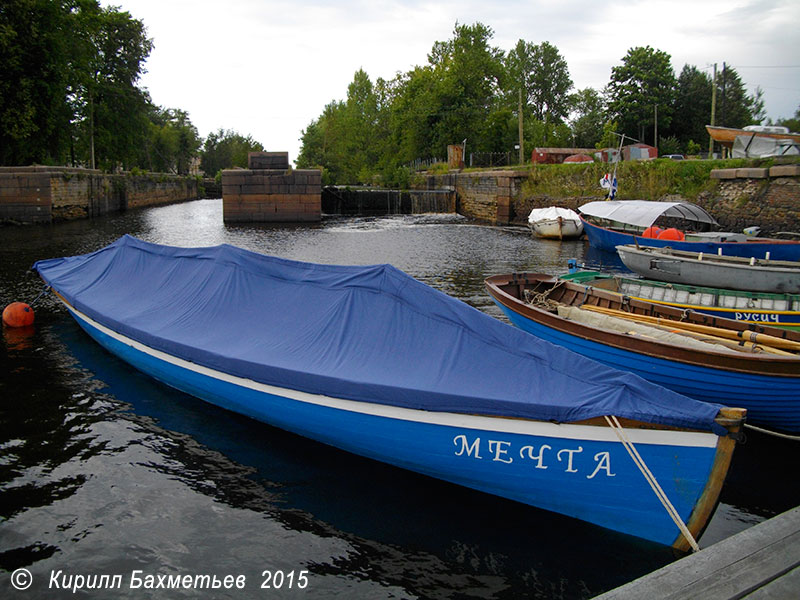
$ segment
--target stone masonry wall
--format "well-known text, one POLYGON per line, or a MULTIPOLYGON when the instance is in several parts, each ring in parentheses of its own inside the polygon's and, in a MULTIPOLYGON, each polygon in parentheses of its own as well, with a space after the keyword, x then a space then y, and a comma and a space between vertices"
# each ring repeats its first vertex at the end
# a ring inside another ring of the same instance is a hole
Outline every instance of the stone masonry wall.
MULTIPOLYGON (((739 231, 748 226, 759 225, 763 235, 772 235, 780 231, 800 232, 800 165, 794 164, 755 169, 730 169, 711 171, 711 178, 718 182, 714 190, 689 200, 710 212, 719 222, 723 230, 739 231)), ((522 185, 529 177, 529 171, 489 171, 477 173, 450 173, 442 175, 432 175, 426 178, 425 187, 430 189, 452 186, 457 190, 457 213, 489 223, 527 225, 527 217, 531 209, 556 205, 576 209, 584 203, 602 198, 601 194, 591 197, 525 195, 521 193, 522 185)))
POLYGON ((294 170, 289 168, 287 152, 275 153, 250 153, 248 163, 249 169, 239 169, 223 170, 222 175, 223 219, 227 222, 313 222, 321 220, 321 171, 316 169, 294 170))
POLYGON ((0 223, 7 222, 23 224, 44 223, 97 216, 127 209, 196 199, 198 195, 197 179, 170 175, 154 174, 137 175, 125 174, 105 174, 96 170, 62 167, 31 166, 27 167, 0 167, 0 223))
POLYGON ((0 171, 0 222, 27 223, 48 223, 52 220, 50 176, 47 172, 24 171, 19 173, 0 171))

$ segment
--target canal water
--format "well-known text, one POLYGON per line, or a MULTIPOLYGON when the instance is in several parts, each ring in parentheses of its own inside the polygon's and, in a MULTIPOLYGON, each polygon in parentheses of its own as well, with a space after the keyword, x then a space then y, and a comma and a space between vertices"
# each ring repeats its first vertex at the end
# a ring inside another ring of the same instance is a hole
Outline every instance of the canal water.
MULTIPOLYGON (((0 595, 4 598, 175 598, 415 598, 448 599, 589 598, 673 561, 670 550, 574 520, 362 459, 214 407, 159 384, 106 353, 85 335, 49 294, 36 301, 36 324, 30 331, 4 329, 0 346, 0 595), (218 589, 162 589, 172 576, 188 577, 204 586, 205 574, 218 589), (17 592, 18 575, 23 567, 31 574, 31 588, 17 592), (117 589, 91 589, 111 583, 117 589)), ((0 305, 37 299, 43 284, 29 269, 35 260, 93 251, 128 233, 149 241, 187 247, 228 243, 277 256, 315 262, 349 264, 390 263, 430 285, 500 318, 482 286, 487 275, 518 269, 560 274, 571 257, 610 271, 622 267, 610 256, 592 254, 582 242, 537 242, 523 228, 482 226, 457 215, 417 215, 358 218, 327 217, 321 224, 300 226, 223 225, 221 200, 204 200, 49 226, 0 228, 0 305)), ((800 503, 796 474, 797 445, 753 434, 737 450, 720 505, 700 544, 707 546, 800 503)))

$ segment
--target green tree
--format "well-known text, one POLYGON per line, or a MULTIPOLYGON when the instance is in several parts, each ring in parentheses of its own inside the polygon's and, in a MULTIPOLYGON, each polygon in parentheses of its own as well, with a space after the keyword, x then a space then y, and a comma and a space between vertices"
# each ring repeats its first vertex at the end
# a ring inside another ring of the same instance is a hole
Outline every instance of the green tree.
POLYGON ((486 119, 490 111, 496 107, 496 100, 503 72, 502 51, 490 45, 490 41, 494 34, 491 28, 479 23, 469 26, 456 23, 453 33, 453 39, 446 42, 436 42, 428 60, 434 72, 434 103, 437 113, 433 115, 431 149, 438 154, 445 155, 447 146, 468 139, 476 150, 493 150, 485 143, 486 119))
POLYGON ((235 167, 247 168, 248 164, 248 153, 255 151, 264 151, 263 146, 249 135, 245 137, 233 131, 221 129, 211 134, 205 140, 201 154, 201 169, 209 176, 214 176, 222 170, 235 167))
POLYGON ((168 172, 184 175, 189 173, 192 161, 197 154, 201 144, 196 127, 192 124, 187 113, 178 109, 168 109, 152 106, 151 110, 148 134, 145 141, 144 151, 138 162, 139 166, 145 166, 149 171, 168 172))
POLYGON ((88 147, 90 163, 93 158, 96 165, 108 169, 118 166, 129 167, 135 165, 148 130, 149 97, 136 85, 144 71, 144 63, 153 47, 152 41, 147 38, 144 24, 126 12, 119 12, 114 6, 96 11, 86 10, 85 28, 89 57, 83 89, 83 144, 88 147))
POLYGON ((758 89, 755 96, 748 95, 743 82, 735 69, 723 64, 723 69, 717 72, 716 84, 717 88, 716 111, 716 117, 715 124, 728 127, 739 128, 749 125, 759 123, 764 119, 762 92, 758 89))
POLYGON ((72 19, 69 9, 71 2, 48 0, 4 0, 0 5, 0 101, 0 164, 17 165, 35 162, 58 162, 66 159, 69 149, 69 109, 65 101, 70 87, 70 51, 73 39, 72 19))
POLYGON ((777 120, 776 124, 781 125, 787 127, 791 131, 796 132, 800 132, 800 108, 799 106, 792 118, 782 118, 777 120))
POLYGON ((570 99, 574 117, 571 122, 574 147, 591 148, 603 137, 603 130, 605 122, 605 108, 601 94, 592 88, 585 88, 572 95, 570 99))
POLYGON ((658 111, 658 128, 668 129, 671 123, 676 81, 670 62, 670 55, 662 51, 647 46, 630 49, 620 65, 612 68, 611 80, 606 89, 609 117, 618 121, 624 133, 643 141, 653 141, 652 136, 656 107, 658 111))
POLYGON ((690 65, 685 65, 677 80, 674 113, 677 117, 673 119, 669 133, 677 138, 683 147, 691 140, 708 140, 708 135, 705 125, 710 123, 712 92, 711 76, 690 65))
POLYGON ((153 43, 146 37, 143 23, 114 8, 101 8, 97 0, 5 0, 0 6, 0 54, 4 63, 0 73, 0 161, 4 164, 39 162, 91 164, 93 150, 97 151, 98 163, 108 167, 133 164, 139 154, 147 129, 148 97, 136 86, 153 43))

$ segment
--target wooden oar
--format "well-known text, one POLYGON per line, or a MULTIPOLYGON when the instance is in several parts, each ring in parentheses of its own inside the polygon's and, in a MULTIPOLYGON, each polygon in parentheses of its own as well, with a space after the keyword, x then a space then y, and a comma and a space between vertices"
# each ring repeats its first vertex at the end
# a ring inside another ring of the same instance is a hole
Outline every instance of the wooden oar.
POLYGON ((796 356, 790 352, 771 347, 742 340, 740 341, 695 332, 683 329, 679 329, 669 326, 652 323, 641 323, 658 330, 685 336, 700 341, 747 353, 765 353, 788 356, 796 356))
POLYGON ((800 343, 764 334, 748 331, 738 331, 658 317, 637 314, 588 304, 584 304, 580 307, 601 313, 641 322, 667 326, 705 334, 717 337, 756 343, 766 346, 786 350, 800 351, 800 343))

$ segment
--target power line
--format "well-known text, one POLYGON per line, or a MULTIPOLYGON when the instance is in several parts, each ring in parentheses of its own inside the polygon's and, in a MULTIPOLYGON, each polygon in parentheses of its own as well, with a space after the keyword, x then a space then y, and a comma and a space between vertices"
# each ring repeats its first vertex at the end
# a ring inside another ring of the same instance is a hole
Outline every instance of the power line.
POLYGON ((800 68, 800 65, 771 65, 753 66, 749 66, 733 65, 734 68, 741 69, 749 68, 758 69, 771 69, 796 68, 800 68))

